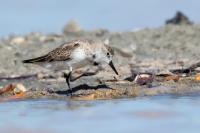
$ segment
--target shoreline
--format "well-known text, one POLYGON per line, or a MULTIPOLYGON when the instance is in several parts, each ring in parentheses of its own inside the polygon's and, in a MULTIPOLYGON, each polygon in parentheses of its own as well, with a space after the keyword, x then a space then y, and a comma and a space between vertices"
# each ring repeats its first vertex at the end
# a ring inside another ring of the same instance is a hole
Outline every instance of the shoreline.
POLYGON ((80 95, 84 99, 103 99, 140 96, 147 95, 176 94, 183 94, 196 92, 200 92, 199 86, 200 82, 196 81, 196 77, 198 74, 198 67, 193 75, 185 77, 180 76, 180 79, 176 83, 172 78, 170 81, 164 80, 160 82, 153 80, 152 87, 145 85, 139 85, 134 81, 125 81, 124 79, 132 75, 133 70, 139 73, 144 72, 151 72, 156 75, 160 72, 169 76, 174 76, 167 71, 174 69, 180 69, 189 67, 191 65, 200 61, 199 57, 200 25, 167 25, 153 29, 144 29, 133 32, 110 32, 107 30, 84 31, 82 30, 66 32, 66 31, 62 34, 50 34, 46 35, 39 33, 31 33, 24 36, 11 36, 6 39, 1 39, 0 42, 1 61, 0 68, 0 77, 8 77, 24 75, 41 74, 34 79, 16 80, 10 80, 1 81, 1 86, 5 86, 8 84, 18 82, 24 84, 29 92, 32 90, 32 95, 39 94, 41 90, 46 91, 46 96, 50 98, 52 96, 59 97, 66 96, 67 85, 65 84, 61 74, 54 73, 34 65, 25 65, 20 62, 24 59, 36 57, 45 53, 55 48, 61 44, 68 41, 80 38, 85 38, 95 40, 109 40, 109 45, 115 48, 116 57, 113 59, 120 74, 118 81, 110 82, 109 85, 112 89, 110 90, 104 87, 99 87, 98 79, 105 80, 112 80, 114 75, 109 68, 99 74, 79 80, 72 84, 77 90, 74 94, 79 100, 80 95), (51 92, 58 92, 63 91, 64 95, 55 94, 51 92), (80 86, 87 82, 87 86, 80 86), (126 86, 121 88, 122 85, 126 86))

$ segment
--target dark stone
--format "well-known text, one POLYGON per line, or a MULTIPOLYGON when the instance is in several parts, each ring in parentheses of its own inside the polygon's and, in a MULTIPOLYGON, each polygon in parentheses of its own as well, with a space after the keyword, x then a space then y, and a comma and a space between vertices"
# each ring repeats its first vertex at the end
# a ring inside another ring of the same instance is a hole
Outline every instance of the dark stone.
POLYGON ((171 24, 180 25, 185 24, 188 25, 186 24, 190 25, 194 23, 190 21, 188 17, 184 14, 182 12, 178 11, 173 18, 166 20, 166 24, 171 24))

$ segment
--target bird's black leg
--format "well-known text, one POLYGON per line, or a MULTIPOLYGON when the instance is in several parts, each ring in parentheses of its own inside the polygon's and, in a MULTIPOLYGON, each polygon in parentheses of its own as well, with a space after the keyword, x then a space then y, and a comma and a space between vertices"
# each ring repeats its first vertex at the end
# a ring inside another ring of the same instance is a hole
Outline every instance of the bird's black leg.
POLYGON ((64 76, 66 80, 66 82, 70 91, 71 96, 72 94, 72 87, 71 89, 70 85, 71 73, 72 73, 71 70, 68 74, 64 73, 64 76))
POLYGON ((74 77, 72 71, 71 71, 67 74, 68 73, 64 73, 64 77, 66 80, 66 82, 70 91, 71 96, 72 94, 72 89, 70 85, 70 82, 73 82, 80 78, 85 76, 89 76, 96 75, 98 72, 98 70, 91 72, 88 71, 84 72, 78 76, 76 77, 74 77))

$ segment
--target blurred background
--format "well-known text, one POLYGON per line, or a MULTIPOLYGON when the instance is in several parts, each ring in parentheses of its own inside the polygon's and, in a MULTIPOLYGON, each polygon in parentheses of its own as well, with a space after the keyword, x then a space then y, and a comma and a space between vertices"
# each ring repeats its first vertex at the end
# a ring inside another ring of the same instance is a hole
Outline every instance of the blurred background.
POLYGON ((181 11, 187 15, 190 19, 197 23, 200 22, 199 8, 200 2, 199 0, 133 0, 98 0, 100 1, 94 0, 42 0, 7 0, 5 1, 1 0, 0 9, 0 14, 1 18, 0 25, 1 33, 0 31, 0 36, 6 36, 12 33, 22 35, 29 32, 38 31, 45 33, 57 32, 61 32, 63 27, 68 21, 73 20, 78 22, 82 28, 88 30, 100 28, 104 28, 113 31, 128 31, 142 28, 147 27, 155 27, 162 26, 166 19, 170 18, 174 15, 176 11, 181 11))

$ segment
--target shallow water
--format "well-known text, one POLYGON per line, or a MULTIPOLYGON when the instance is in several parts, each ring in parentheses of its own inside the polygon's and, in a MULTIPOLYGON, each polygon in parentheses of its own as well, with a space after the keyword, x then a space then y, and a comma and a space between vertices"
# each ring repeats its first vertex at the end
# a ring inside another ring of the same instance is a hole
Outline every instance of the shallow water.
POLYGON ((65 133, 67 132, 74 133, 80 132, 85 133, 93 133, 112 132, 119 133, 123 132, 130 133, 135 132, 139 133, 154 132, 160 132, 165 133, 170 132, 183 133, 194 132, 198 132, 200 128, 200 121, 199 117, 200 105, 200 96, 183 96, 179 97, 165 96, 161 96, 159 97, 152 97, 131 99, 115 100, 86 101, 70 101, 48 100, 43 100, 19 101, 3 103, 0 104, 0 126, 1 132, 13 133, 22 132, 26 132, 33 133, 31 132, 44 133, 65 133))

